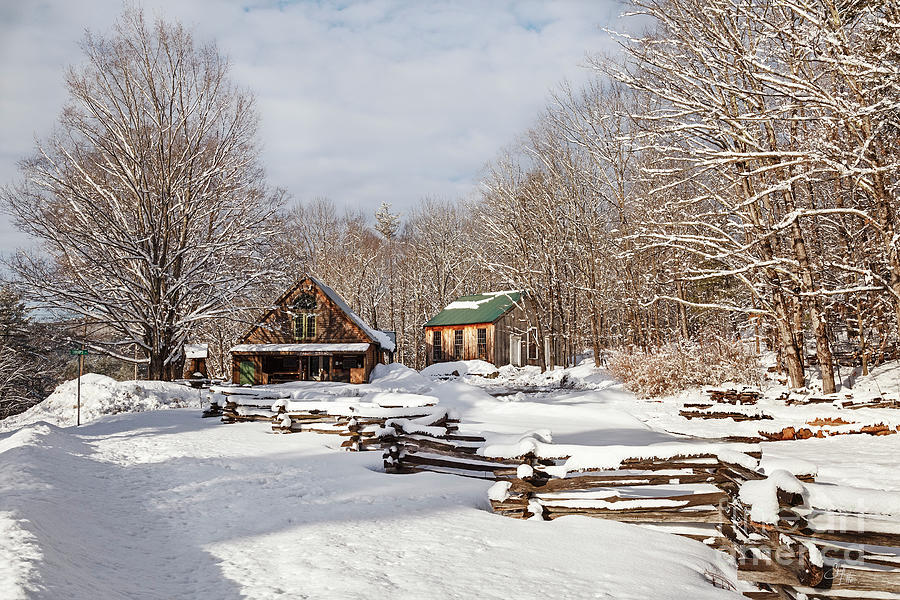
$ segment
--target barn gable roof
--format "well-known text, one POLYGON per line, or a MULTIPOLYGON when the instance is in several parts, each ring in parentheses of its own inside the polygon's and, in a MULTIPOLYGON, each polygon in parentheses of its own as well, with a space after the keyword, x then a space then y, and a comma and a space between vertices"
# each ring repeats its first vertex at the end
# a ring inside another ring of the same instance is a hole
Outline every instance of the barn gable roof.
POLYGON ((520 302, 523 293, 519 291, 500 291, 459 297, 431 319, 425 323, 425 327, 476 324, 494 322, 520 302))
POLYGON ((375 329, 370 326, 356 313, 349 306, 339 294, 315 277, 309 276, 309 279, 314 282, 327 297, 336 305, 358 326, 363 330, 368 337, 381 346, 384 350, 395 351, 395 344, 385 332, 375 329))
MULTIPOLYGON (((358 314, 353 311, 340 295, 316 277, 306 276, 299 280, 279 297, 275 302, 276 306, 283 305, 305 281, 309 280, 355 325, 373 342, 379 344, 381 348, 391 352, 395 350, 395 344, 387 333, 373 328, 366 323, 358 314)), ((258 323, 253 326, 243 339, 247 339, 253 331, 274 312, 276 308, 271 308, 258 323)))

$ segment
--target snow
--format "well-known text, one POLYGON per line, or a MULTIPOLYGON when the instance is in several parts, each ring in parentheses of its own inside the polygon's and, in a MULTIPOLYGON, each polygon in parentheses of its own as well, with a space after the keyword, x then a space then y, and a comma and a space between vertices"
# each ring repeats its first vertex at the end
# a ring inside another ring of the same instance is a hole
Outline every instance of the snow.
POLYGON ((14 513, 7 511, 0 511, 0 589, 3 593, 3 597, 9 600, 24 600, 38 589, 33 583, 37 576, 36 564, 42 559, 42 555, 36 542, 36 538, 25 528, 26 524, 14 518, 14 513))
POLYGON ((776 492, 780 489, 790 493, 801 494, 804 488, 802 483, 787 471, 774 471, 767 479, 748 481, 742 484, 739 493, 739 499, 750 507, 750 518, 754 521, 761 523, 776 524, 779 519, 779 504, 776 492))
POLYGON ((393 407, 421 407, 434 405, 438 403, 438 398, 432 396, 412 393, 396 392, 385 392, 379 391, 369 393, 362 397, 361 402, 367 402, 382 407, 390 408, 393 407))
POLYGON ((512 484, 508 481, 497 481, 488 489, 488 498, 491 500, 500 502, 509 498, 509 490, 512 484))
MULTIPOLYGON (((81 377, 81 423, 88 423, 102 416, 124 412, 140 412, 167 408, 200 407, 201 392, 179 384, 155 381, 129 381, 119 382, 107 376, 88 372, 81 377)), ((0 421, 0 433, 41 421, 63 426, 75 425, 77 414, 77 379, 60 384, 47 399, 23 413, 0 421)))
MULTIPOLYGON (((341 437, 310 434, 274 435, 266 421, 222 426, 216 419, 200 419, 198 409, 154 410, 197 405, 197 390, 153 382, 122 382, 88 374, 83 380, 85 427, 59 428, 73 423, 74 382, 67 382, 31 412, 0 422, 0 590, 11 598, 184 597, 262 598, 298 597, 487 598, 603 597, 616 598, 739 598, 736 593, 711 586, 710 577, 737 585, 733 563, 725 555, 699 543, 657 529, 584 517, 521 521, 491 514, 487 501, 507 499, 510 485, 442 474, 386 475, 380 452, 350 453, 337 449, 341 437)), ((533 368, 502 367, 496 379, 470 375, 484 366, 435 377, 392 364, 377 368, 369 385, 304 382, 250 388, 218 387, 266 410, 278 405, 389 416, 402 427, 439 434, 446 429, 430 424, 447 412, 460 418, 460 433, 485 436, 483 455, 508 455, 526 446, 541 455, 569 456, 552 474, 559 476, 582 469, 615 468, 626 458, 707 454, 754 467, 746 452, 763 449, 759 469, 770 477, 746 484, 740 492, 755 518, 768 523, 777 513, 776 489, 793 490, 804 497, 804 515, 812 526, 842 510, 864 511, 866 529, 890 532, 900 511, 900 435, 874 437, 857 435, 761 444, 724 443, 720 438, 742 432, 747 422, 686 421, 677 414, 684 403, 704 400, 702 389, 652 401, 637 399, 604 371, 587 362, 541 374, 533 368), (793 475, 816 473, 816 484, 802 483, 793 475)), ((618 509, 634 506, 681 506, 684 500, 660 500, 684 485, 641 487, 644 496, 630 497, 627 488, 618 488, 619 501, 607 490, 541 496, 541 502, 618 509)), ((785 420, 839 414, 856 418, 870 409, 842 410, 830 404, 790 407, 766 397, 755 407, 785 420)), ((873 414, 889 417, 891 408, 873 414)))
POLYGON ((201 344, 184 344, 185 359, 203 359, 208 358, 208 344, 203 343, 201 344))
POLYGON ((378 389, 384 391, 406 391, 418 393, 425 393, 430 389, 431 381, 416 371, 398 363, 376 364, 370 376, 369 389, 378 389))
POLYGON ((469 375, 477 375, 482 376, 498 374, 498 368, 492 364, 482 360, 470 360, 466 361, 452 361, 435 363, 424 368, 421 372, 422 376, 433 377, 446 377, 454 374, 462 376, 469 375))
POLYGON ((469 309, 475 310, 479 308, 480 305, 491 301, 498 296, 509 296, 509 295, 521 293, 520 291, 508 290, 507 291, 491 292, 482 293, 478 295, 490 296, 490 297, 474 301, 458 300, 452 302, 446 306, 444 310, 469 309))
POLYGON ((452 302, 445 307, 445 310, 468 309, 478 309, 482 303, 490 302, 493 299, 491 298, 481 300, 477 301, 456 301, 452 302))
POLYGON ((329 449, 330 435, 273 435, 265 423, 226 425, 199 418, 195 409, 109 416, 76 430, 37 425, 30 442, 7 449, 0 457, 2 551, 16 558, 0 562, 0 583, 5 597, 92 599, 99 598, 182 598, 269 599, 296 596, 323 600, 364 596, 392 598, 544 598, 548 594, 570 598, 606 597, 611 598, 736 598, 737 594, 710 586, 703 574, 714 572, 733 582, 737 574, 727 557, 699 543, 626 524, 573 516, 551 522, 513 520, 487 511, 488 482, 440 474, 387 475, 380 471, 380 452, 350 453, 329 449))
POLYGON ((802 482, 786 471, 780 470, 773 472, 767 479, 747 482, 741 486, 739 498, 751 507, 751 519, 764 523, 776 523, 778 519, 778 509, 777 490, 782 490, 794 494, 799 494, 803 497, 804 507, 822 511, 900 516, 900 496, 897 492, 829 484, 802 482))
POLYGON ((252 352, 256 353, 271 352, 366 352, 371 345, 367 343, 297 343, 295 344, 240 344, 231 348, 229 352, 252 352))

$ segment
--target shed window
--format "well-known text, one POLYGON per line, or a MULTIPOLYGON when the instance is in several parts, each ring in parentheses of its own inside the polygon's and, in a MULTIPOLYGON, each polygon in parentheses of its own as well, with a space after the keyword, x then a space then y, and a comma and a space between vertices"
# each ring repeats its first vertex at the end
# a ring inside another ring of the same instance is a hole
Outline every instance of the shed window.
POLYGON ((440 331, 433 331, 433 341, 432 345, 433 349, 433 361, 438 362, 442 360, 443 353, 442 352, 442 339, 440 331))
POLYGON ((477 328, 477 351, 480 358, 484 358, 487 354, 487 343, 486 328, 477 328))
POLYGON ((463 330, 459 329, 454 330, 454 354, 457 359, 463 358, 463 330))

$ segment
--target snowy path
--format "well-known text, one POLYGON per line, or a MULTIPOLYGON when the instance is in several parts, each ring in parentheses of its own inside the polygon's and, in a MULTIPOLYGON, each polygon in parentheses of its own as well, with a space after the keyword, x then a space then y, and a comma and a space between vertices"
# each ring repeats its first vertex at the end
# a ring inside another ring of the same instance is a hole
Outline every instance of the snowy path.
POLYGON ((106 599, 129 598, 510 598, 722 598, 739 596, 709 585, 709 576, 735 576, 725 557, 695 542, 626 524, 576 517, 550 522, 521 522, 493 515, 486 510, 486 482, 436 474, 393 476, 379 472, 379 453, 345 453, 325 447, 328 438, 312 434, 272 435, 265 424, 225 425, 197 418, 196 410, 171 410, 109 417, 75 431, 37 424, 13 434, 0 434, 0 560, 0 598, 106 599))

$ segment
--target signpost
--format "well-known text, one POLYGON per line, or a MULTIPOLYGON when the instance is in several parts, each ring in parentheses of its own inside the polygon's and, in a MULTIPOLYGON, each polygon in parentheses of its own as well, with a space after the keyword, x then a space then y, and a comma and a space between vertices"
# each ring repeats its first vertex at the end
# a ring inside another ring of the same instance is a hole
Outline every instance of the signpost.
POLYGON ((88 355, 88 350, 83 348, 79 349, 74 349, 70 350, 70 355, 77 355, 79 359, 79 372, 77 384, 77 419, 76 426, 80 426, 80 397, 81 379, 83 372, 84 356, 88 355))

